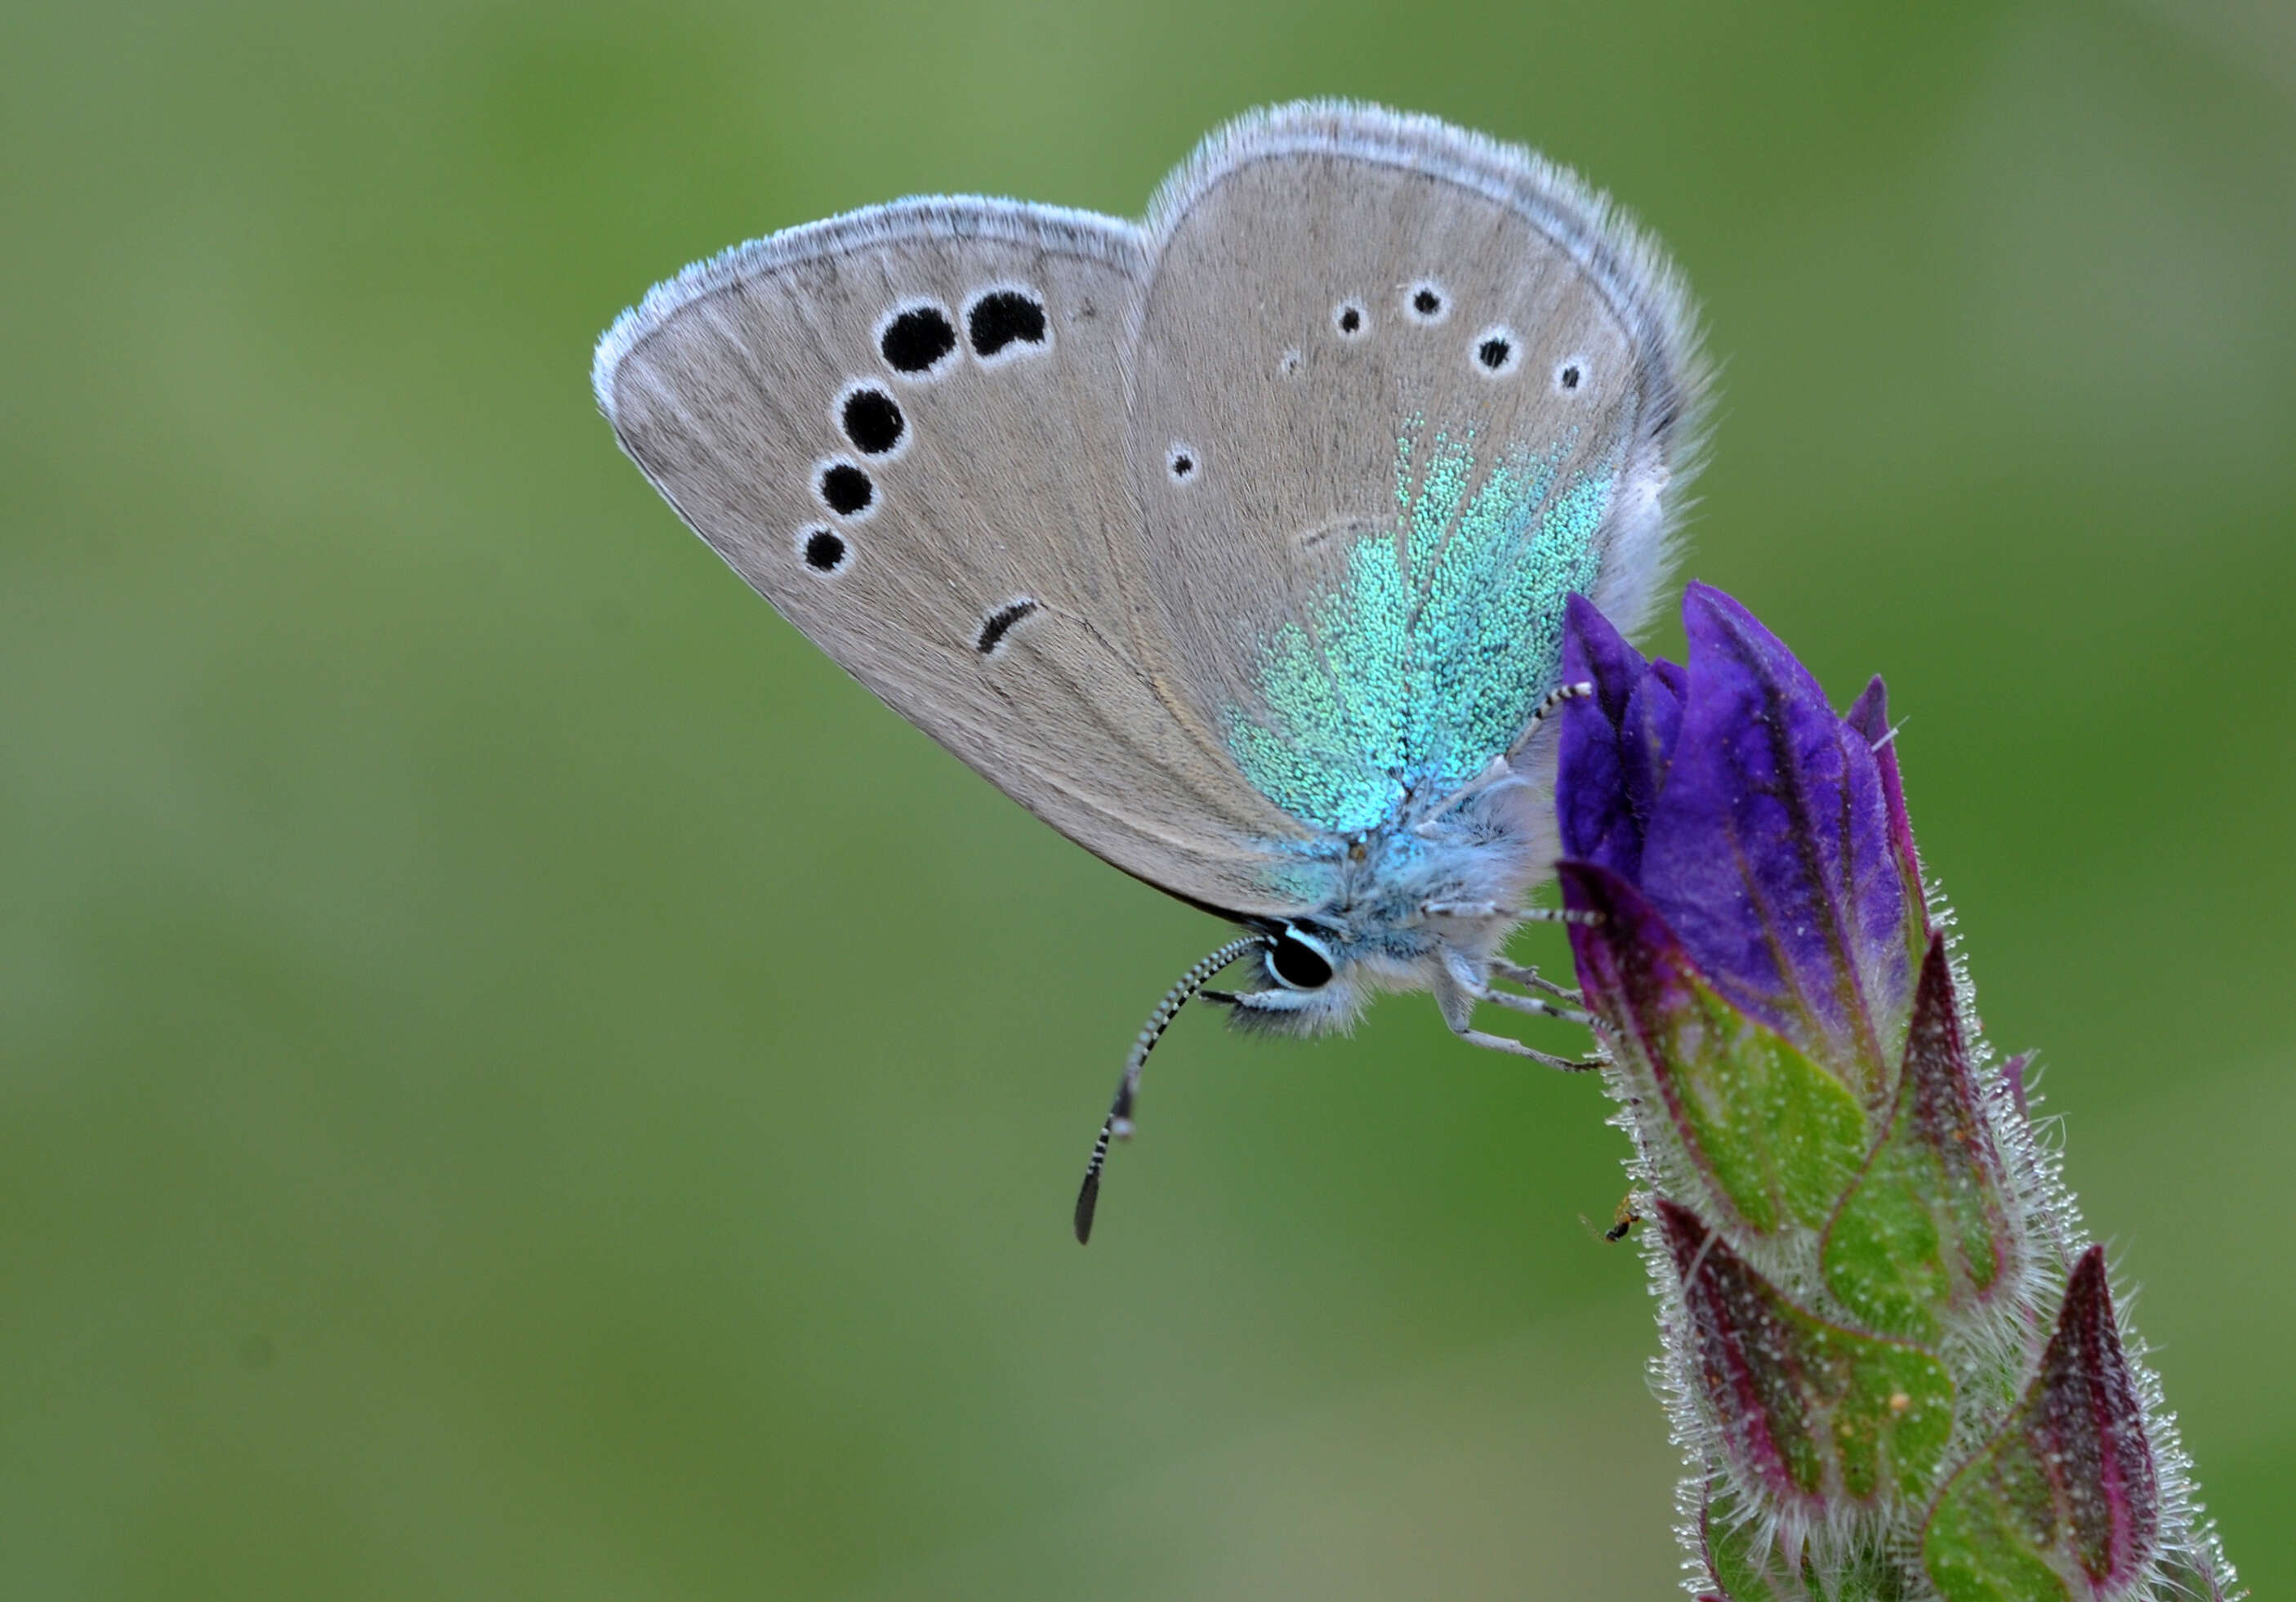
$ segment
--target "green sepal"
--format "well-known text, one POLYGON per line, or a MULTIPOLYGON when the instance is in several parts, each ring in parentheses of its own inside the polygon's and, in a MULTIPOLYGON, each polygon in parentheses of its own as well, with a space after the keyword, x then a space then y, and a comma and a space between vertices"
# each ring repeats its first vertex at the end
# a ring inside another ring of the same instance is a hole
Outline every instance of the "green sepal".
POLYGON ((1798 1308, 1686 1208, 1660 1198, 1657 1212, 1679 1276, 1691 1327, 1685 1333, 1723 1450, 1769 1508, 1818 1522, 1850 1503, 1873 1507, 1928 1502, 1953 1428, 1955 1384, 1939 1359, 1910 1344, 1843 1329, 1798 1308))
POLYGON ((1746 1233, 1770 1237, 1791 1227, 1821 1229, 1867 1155, 1866 1118, 1856 1094, 1777 1031, 1746 1015, 1723 998, 1692 961, 1678 938, 1638 890, 1606 868, 1567 860, 1558 867, 1566 907, 1582 916, 1570 926, 1574 954, 1589 1002, 1602 1017, 1636 1096, 1661 1105, 1701 1189, 1746 1233))
POLYGON ((2161 1500, 2141 1402, 2120 1342, 2099 1247, 2091 1247, 2076 1264, 2056 1326, 2021 1404, 1988 1446, 1956 1475, 1938 1500, 1923 1537, 1922 1557, 1929 1576, 1947 1602, 2112 1602, 2145 1594, 2159 1545, 2161 1500))
POLYGON ((1714 1602, 1905 1602, 1908 1595, 1903 1569, 1885 1544, 1869 1540, 1849 1553, 1829 1553, 1822 1562, 1816 1546, 1804 1542, 1798 1562, 1783 1550, 1776 1536, 1766 1546, 1757 1544, 1758 1524, 1719 1515, 1711 1497, 1702 1508, 1700 1529, 1703 1552, 1713 1588, 1701 1596, 1714 1602))
POLYGON ((1941 937, 1932 936, 1921 973, 1893 1110, 1881 1141, 1826 1229, 1821 1261, 1827 1287, 1860 1322, 1878 1332, 1930 1344, 1940 1338, 1947 1318, 1980 1308, 2013 1280, 2018 1241, 2004 1167, 1984 1114, 1962 1040, 1952 979, 1941 937))
POLYGON ((1781 1034, 1735 1009, 1702 982, 1694 982, 1686 1015, 1678 1018, 1658 1075, 1660 1091, 1685 1145, 1719 1197, 1748 1229, 1759 1236, 1773 1236, 1789 1226, 1820 1228, 1828 1218, 1864 1155, 1866 1121, 1855 1096, 1781 1034))

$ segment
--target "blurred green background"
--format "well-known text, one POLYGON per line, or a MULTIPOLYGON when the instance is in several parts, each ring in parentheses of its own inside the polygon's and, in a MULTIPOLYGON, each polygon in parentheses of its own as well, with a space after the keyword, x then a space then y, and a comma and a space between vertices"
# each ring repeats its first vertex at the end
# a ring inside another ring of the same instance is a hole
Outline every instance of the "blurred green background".
POLYGON ((1202 131, 1251 103, 1316 92, 1377 97, 1538 145, 1628 201, 1669 241, 1703 298, 1726 389, 1689 569, 1752 604, 1847 700, 1873 670, 1890 675, 1922 843, 1957 902, 1997 1039, 2041 1048, 2091 1224, 2112 1242, 2234 1556, 2262 1596, 2296 1588, 2296 1377, 2286 1177, 2296 1159, 2289 907, 2296 889, 2296 13, 2276 0, 1840 7, 1638 4, 1068 6, 995 0, 308 6, 13 5, 0 19, 6 200, 0 356, 0 1592, 10 1598, 1658 1598, 1672 1587, 1671 1458, 1642 1369, 1655 1343, 1636 1254, 1594 1241, 1622 1186, 1598 1090, 1456 1046, 1423 998, 1383 1002, 1352 1041, 1249 1043, 1193 1015, 1174 1031, 1089 1252, 1066 1232, 1077 1168, 1140 1015, 1221 930, 1060 841, 871 700, 722 569, 618 455, 586 389, 592 340, 651 281, 741 237, 910 191, 987 190, 1130 214, 1202 131))

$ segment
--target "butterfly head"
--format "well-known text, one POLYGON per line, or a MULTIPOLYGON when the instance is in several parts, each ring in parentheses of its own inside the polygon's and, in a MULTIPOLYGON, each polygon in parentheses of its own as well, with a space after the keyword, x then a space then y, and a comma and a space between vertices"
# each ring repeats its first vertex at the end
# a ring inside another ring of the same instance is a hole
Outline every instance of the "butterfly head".
POLYGON ((1305 1035, 1347 1030, 1375 994, 1397 990, 1480 991, 1486 984, 1489 963, 1522 916, 1521 908, 1554 853, 1542 817, 1517 785, 1475 797, 1431 832, 1403 820, 1349 843, 1336 892, 1326 904, 1306 915, 1259 924, 1265 941, 1252 959, 1259 984, 1247 990, 1212 993, 1230 1005, 1235 1023, 1249 1029, 1305 1035))
POLYGON ((1349 1027, 1367 998, 1358 982, 1354 957, 1341 932, 1309 921, 1286 921, 1272 929, 1254 960, 1259 984, 1252 990, 1212 993, 1230 1005, 1238 1023, 1279 1032, 1314 1033, 1349 1027))

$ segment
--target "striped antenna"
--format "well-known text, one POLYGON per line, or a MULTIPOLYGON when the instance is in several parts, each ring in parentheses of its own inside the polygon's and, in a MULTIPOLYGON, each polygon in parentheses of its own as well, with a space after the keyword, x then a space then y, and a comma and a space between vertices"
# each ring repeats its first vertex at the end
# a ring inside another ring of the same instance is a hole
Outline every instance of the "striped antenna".
POLYGON ((1128 1059, 1111 1110, 1095 1139, 1075 1208, 1072 1226, 1078 1244, 1088 1243, 1096 1208, 1102 1173, 1112 1139, 1128 1138, 1132 1132, 1131 1115, 1144 1062, 1181 1007, 1222 970, 1247 952, 1273 944, 1265 935, 1251 935, 1228 942, 1197 963, 1173 985, 1143 1026, 1128 1059))
POLYGON ((1441 820, 1461 803, 1487 791, 1523 782, 1513 766, 1513 759, 1521 752, 1546 721, 1568 702, 1594 695, 1594 684, 1583 681, 1559 685, 1544 697, 1507 750, 1494 757, 1480 773, 1429 809, 1420 822, 1414 826, 1414 833, 1429 839, 1439 835, 1441 820))
POLYGON ((1539 727, 1560 709, 1572 700, 1593 697, 1596 688, 1589 680, 1557 685, 1541 702, 1510 746, 1506 754, 1510 758, 1521 752, 1539 727))

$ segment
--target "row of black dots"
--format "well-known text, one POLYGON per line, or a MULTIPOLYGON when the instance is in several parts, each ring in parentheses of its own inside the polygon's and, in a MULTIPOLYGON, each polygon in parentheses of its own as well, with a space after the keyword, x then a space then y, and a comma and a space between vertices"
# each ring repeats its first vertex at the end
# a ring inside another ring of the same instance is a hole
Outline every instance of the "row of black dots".
MULTIPOLYGON (((1427 327, 1441 324, 1448 317, 1451 302, 1441 283, 1431 279, 1421 279, 1405 286, 1401 297, 1401 311, 1410 321, 1427 327)), ((1344 341, 1354 341, 1367 338, 1372 330, 1372 314, 1365 300, 1351 296, 1338 302, 1332 310, 1332 322, 1336 332, 1344 341)))
MULTIPOLYGON (((1521 364, 1521 341, 1512 328, 1503 324, 1484 328, 1470 343, 1470 357, 1479 371, 1491 379, 1510 376, 1521 364)), ((1452 303, 1442 283, 1431 279, 1421 279, 1406 286, 1402 295, 1403 315, 1422 326, 1434 326, 1447 320, 1452 303)), ((1367 337, 1371 330, 1371 313, 1362 300, 1351 298, 1339 301, 1331 312, 1333 328, 1342 340, 1352 342, 1367 337)), ((1553 384, 1559 394, 1578 390, 1586 375, 1586 362, 1582 357, 1570 356, 1557 364, 1553 374, 1553 384)), ((1288 352, 1285 371, 1292 371, 1296 363, 1288 352)))
MULTIPOLYGON (((1026 285, 997 284, 978 291, 965 300, 962 316, 965 340, 977 361, 988 367, 1041 353, 1050 348, 1053 330, 1043 297, 1026 285)), ((875 338, 879 354, 897 376, 913 383, 938 380, 954 366, 959 348, 958 325, 941 303, 925 297, 898 302, 878 323, 875 338)))
MULTIPOLYGON (((1027 286, 1000 284, 975 292, 964 304, 964 333, 976 360, 987 367, 1041 352, 1051 345, 1051 327, 1044 300, 1027 286)), ((897 377, 910 382, 931 382, 945 374, 955 363, 959 343, 956 325, 941 303, 926 298, 899 301, 879 320, 874 332, 877 352, 897 377)), ((873 380, 858 380, 841 390, 832 407, 832 424, 864 458, 881 464, 898 458, 912 437, 906 414, 890 391, 873 380)), ((814 491, 825 510, 847 522, 863 522, 876 510, 878 488, 866 468, 849 459, 832 456, 815 464, 814 491)), ((808 566, 824 576, 840 571, 851 557, 849 542, 833 529, 816 525, 800 532, 798 549, 808 566)))

